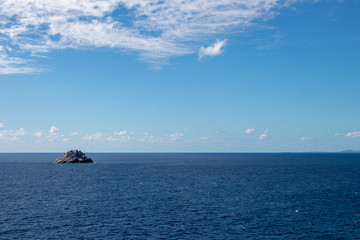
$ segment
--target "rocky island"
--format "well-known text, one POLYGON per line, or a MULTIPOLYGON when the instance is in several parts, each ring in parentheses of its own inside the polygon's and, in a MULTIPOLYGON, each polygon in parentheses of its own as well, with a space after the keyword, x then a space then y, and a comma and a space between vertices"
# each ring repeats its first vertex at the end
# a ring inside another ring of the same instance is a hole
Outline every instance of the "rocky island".
POLYGON ((78 150, 71 150, 67 152, 63 155, 63 156, 55 161, 55 163, 93 163, 93 160, 90 158, 86 157, 84 153, 78 150))

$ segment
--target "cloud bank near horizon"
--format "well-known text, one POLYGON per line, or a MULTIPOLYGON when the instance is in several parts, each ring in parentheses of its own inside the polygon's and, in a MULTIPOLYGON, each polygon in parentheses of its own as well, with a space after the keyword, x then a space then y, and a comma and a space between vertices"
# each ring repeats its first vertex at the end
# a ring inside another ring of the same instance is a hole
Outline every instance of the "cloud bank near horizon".
MULTIPOLYGON (((108 147, 114 151, 126 148, 137 149, 147 149, 152 146, 156 149, 165 149, 172 146, 189 147, 195 147, 200 150, 204 146, 211 147, 218 146, 225 151, 234 143, 240 147, 247 143, 251 146, 256 145, 266 147, 270 144, 280 144, 284 149, 295 150, 287 145, 290 142, 307 146, 311 149, 320 149, 324 142, 330 140, 323 137, 294 135, 289 138, 289 136, 280 136, 275 132, 270 136, 268 128, 262 131, 260 136, 254 133, 258 131, 253 128, 249 128, 243 131, 212 133, 209 131, 202 132, 195 129, 191 130, 185 129, 175 132, 153 130, 142 130, 134 131, 130 129, 115 131, 112 129, 93 129, 93 132, 65 131, 53 125, 46 129, 28 129, 22 128, 8 129, 4 123, 0 122, 0 151, 12 149, 21 149, 21 151, 33 151, 33 149, 56 149, 81 146, 79 147, 108 147), (281 143, 285 139, 287 144, 281 143)), ((344 150, 347 145, 352 145, 357 143, 360 137, 360 131, 354 131, 341 134, 337 134, 333 137, 340 137, 345 141, 344 150)), ((232 150, 240 151, 235 148, 232 150)), ((331 141, 335 140, 330 138, 331 141)))
POLYGON ((59 1, 49 0, 1 0, 0 8, 0 74, 29 73, 38 72, 43 70, 33 66, 33 61, 36 56, 43 56, 53 50, 70 48, 74 49, 108 47, 136 53, 140 60, 157 65, 165 64, 170 57, 197 53, 200 49, 199 56, 214 56, 221 53, 221 48, 225 45, 224 41, 214 41, 220 37, 224 38, 232 32, 242 30, 259 22, 273 18, 277 14, 279 9, 296 1, 288 0, 210 0, 206 1, 198 0, 175 0, 171 1, 151 0, 70 0, 59 1), (212 44, 212 48, 199 48, 203 46, 212 44))

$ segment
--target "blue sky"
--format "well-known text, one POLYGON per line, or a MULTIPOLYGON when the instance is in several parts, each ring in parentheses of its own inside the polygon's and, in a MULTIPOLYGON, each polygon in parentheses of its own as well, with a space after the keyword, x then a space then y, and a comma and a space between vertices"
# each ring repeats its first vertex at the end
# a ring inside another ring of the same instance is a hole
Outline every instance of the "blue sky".
POLYGON ((360 78, 360 1, 280 1, 272 0, 184 1, 70 0, 64 1, 26 0, 6 0, 0 2, 0 118, 0 152, 62 152, 75 148, 90 152, 264 152, 337 151, 348 149, 360 149, 360 78))

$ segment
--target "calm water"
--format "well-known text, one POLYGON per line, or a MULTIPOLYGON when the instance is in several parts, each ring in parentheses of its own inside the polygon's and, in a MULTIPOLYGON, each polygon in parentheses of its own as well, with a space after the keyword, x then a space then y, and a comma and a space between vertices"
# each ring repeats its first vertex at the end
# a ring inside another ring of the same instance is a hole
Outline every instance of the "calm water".
POLYGON ((62 154, 0 154, 0 239, 255 239, 360 239, 360 154, 87 154, 97 163, 91 164, 57 165, 52 162, 62 154))

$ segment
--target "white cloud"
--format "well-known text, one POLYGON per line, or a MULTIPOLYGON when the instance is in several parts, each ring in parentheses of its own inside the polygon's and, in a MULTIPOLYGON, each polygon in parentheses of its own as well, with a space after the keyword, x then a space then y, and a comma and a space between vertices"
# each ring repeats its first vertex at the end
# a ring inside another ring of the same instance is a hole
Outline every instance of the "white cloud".
POLYGON ((119 132, 115 132, 112 134, 116 135, 121 136, 126 134, 128 132, 125 130, 123 130, 119 132))
POLYGON ((114 136, 109 136, 105 138, 105 140, 110 141, 118 141, 118 139, 113 137, 114 136))
POLYGON ((3 126, 3 124, 1 129, 0 127, 0 138, 6 142, 9 141, 19 141, 20 139, 19 137, 27 135, 24 129, 25 128, 21 128, 17 130, 5 130, 3 126))
MULTIPOLYGON (((32 65, 32 61, 23 59, 16 57, 11 57, 7 54, 0 49, 0 75, 3 74, 3 75, 10 74, 27 74, 39 72, 45 70, 41 70, 33 66, 32 65)), ((1 31, 0 34, 1 36, 1 31)))
POLYGON ((150 135, 149 137, 148 135, 147 141, 150 143, 159 143, 163 142, 163 139, 160 137, 156 137, 152 135, 150 135))
POLYGON ((54 141, 62 143, 67 143, 69 139, 64 136, 64 134, 60 134, 60 129, 54 126, 51 126, 47 134, 46 135, 47 140, 52 142, 54 141))
POLYGON ((343 135, 339 133, 335 133, 334 136, 341 136, 343 135))
POLYGON ((263 132, 264 133, 259 136, 259 140, 263 140, 267 138, 268 138, 268 131, 269 133, 268 129, 267 129, 263 132))
POLYGON ((307 137, 301 137, 300 140, 303 141, 308 141, 313 140, 311 138, 307 137))
MULTIPOLYGON (((132 131, 132 132, 129 133, 129 135, 125 135, 127 134, 127 131, 125 130, 123 130, 119 132, 114 132, 112 135, 114 136, 108 136, 104 139, 108 141, 119 142, 131 142, 135 140, 135 137, 133 135, 136 133, 132 131)), ((146 136, 148 136, 147 134, 146 136)))
POLYGON ((59 131, 59 129, 54 126, 51 126, 49 132, 49 134, 54 136, 57 135, 58 135, 59 131))
POLYGON ((135 138, 131 136, 121 136, 119 137, 109 136, 104 139, 108 141, 119 142, 131 142, 135 140, 135 138))
POLYGON ((4 129, 4 127, 3 123, 0 122, 0 130, 4 129))
POLYGON ((223 53, 222 48, 225 46, 226 40, 222 40, 224 41, 218 41, 216 42, 212 45, 206 48, 202 46, 200 47, 198 55, 199 55, 199 59, 201 59, 206 56, 210 56, 212 57, 223 53))
POLYGON ((176 141, 182 138, 184 135, 183 133, 174 133, 169 135, 169 140, 172 141, 176 141))
POLYGON ((355 138, 360 137, 360 132, 353 131, 355 132, 350 132, 345 135, 347 137, 351 137, 355 138))
POLYGON ((163 142, 163 139, 160 137, 156 137, 153 135, 151 135, 147 132, 144 133, 142 138, 138 139, 139 142, 144 142, 155 143, 159 143, 163 142))
POLYGON ((68 135, 72 136, 76 136, 81 135, 79 133, 75 131, 76 132, 72 132, 68 135))
POLYGON ((44 139, 49 141, 50 142, 65 143, 69 143, 69 141, 70 139, 66 137, 65 136, 64 134, 60 134, 60 129, 52 125, 48 131, 43 130, 39 130, 34 132, 33 135, 34 136, 38 138, 38 140, 36 140, 36 143, 40 143, 42 141, 39 139, 44 139))
POLYGON ((82 137, 82 139, 87 141, 98 140, 102 138, 102 136, 103 138, 105 134, 101 132, 98 132, 92 135, 86 135, 82 137))
POLYGON ((38 137, 42 137, 46 134, 45 133, 44 131, 36 131, 34 134, 34 136, 38 137))
POLYGON ((255 129, 253 128, 249 128, 245 130, 246 135, 247 134, 251 134, 255 133, 255 129))
POLYGON ((25 130, 23 129, 25 128, 21 128, 19 129, 14 131, 13 136, 17 137, 18 136, 25 136, 26 134, 25 130))
MULTIPOLYGON (((231 34, 234 30, 243 29, 262 20, 273 18, 281 7, 285 6, 288 1, 268 0, 194 0, 190 1, 178 0, 165 1, 155 0, 66 0, 1 0, 0 5, 0 39, 1 43, 0 56, 0 74, 21 73, 30 73, 40 71, 28 60, 37 55, 44 56, 51 50, 68 48, 107 47, 121 49, 127 52, 136 51, 142 60, 157 64, 166 62, 169 57, 195 53, 200 46, 222 34, 231 34), (24 53, 29 55, 24 58, 24 53)), ((200 58, 204 56, 214 56, 220 53, 225 41, 220 41, 207 48, 202 47, 199 54, 200 58)))

